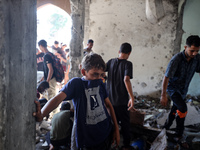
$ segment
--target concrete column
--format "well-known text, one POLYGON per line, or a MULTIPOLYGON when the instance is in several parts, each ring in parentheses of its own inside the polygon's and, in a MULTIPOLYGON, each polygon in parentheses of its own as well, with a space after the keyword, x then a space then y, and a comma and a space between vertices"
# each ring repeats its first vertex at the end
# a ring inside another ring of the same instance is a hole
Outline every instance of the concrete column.
POLYGON ((69 79, 71 79, 73 77, 79 77, 81 76, 80 71, 78 67, 78 66, 81 62, 83 49, 84 28, 84 22, 85 4, 85 0, 70 0, 71 4, 71 8, 72 28, 72 34, 70 45, 70 66, 69 79))
POLYGON ((85 0, 85 15, 84 30, 84 45, 86 45, 88 41, 89 38, 90 40, 89 34, 90 30, 89 32, 90 28, 90 23, 89 25, 90 21, 90 4, 91 0, 85 0))
POLYGON ((36 0, 0 0, 0 150, 35 150, 35 120, 32 116, 33 111, 35 110, 34 99, 36 99, 36 0))

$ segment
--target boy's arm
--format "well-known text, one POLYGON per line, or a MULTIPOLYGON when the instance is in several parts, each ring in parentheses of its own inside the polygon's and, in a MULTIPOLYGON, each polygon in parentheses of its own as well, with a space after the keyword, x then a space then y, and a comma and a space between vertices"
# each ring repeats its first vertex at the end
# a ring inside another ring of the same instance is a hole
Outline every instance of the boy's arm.
POLYGON ((47 80, 45 81, 49 82, 51 79, 53 75, 54 69, 53 71, 53 67, 51 63, 48 63, 47 66, 49 70, 47 80))
POLYGON ((116 146, 118 146, 120 141, 120 138, 119 129, 117 121, 113 107, 108 97, 104 100, 106 106, 110 113, 112 121, 113 121, 114 127, 115 129, 113 139, 113 145, 115 141, 116 142, 116 146))
POLYGON ((125 76, 124 78, 124 82, 127 90, 130 97, 130 99, 128 103, 128 108, 129 106, 128 110, 132 110, 130 109, 135 110, 134 105, 134 96, 132 90, 132 86, 130 81, 130 77, 129 76, 125 76))
POLYGON ((35 116, 37 121, 39 121, 39 122, 43 120, 43 117, 47 116, 48 114, 56 108, 58 107, 58 105, 68 96, 63 92, 61 92, 54 97, 48 101, 42 109, 41 111, 41 108, 40 103, 37 101, 35 101, 37 109, 36 112, 33 113, 33 116, 35 116))

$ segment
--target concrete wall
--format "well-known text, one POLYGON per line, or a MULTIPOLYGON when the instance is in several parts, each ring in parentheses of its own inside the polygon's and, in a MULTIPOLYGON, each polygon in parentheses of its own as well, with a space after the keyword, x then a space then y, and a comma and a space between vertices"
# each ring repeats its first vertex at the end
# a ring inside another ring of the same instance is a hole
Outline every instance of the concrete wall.
POLYGON ((19 0, 15 1, 11 0, 0 0, 0 68, 0 150, 35 150, 35 120, 32 114, 35 109, 34 100, 36 97, 36 57, 35 53, 36 33, 36 0, 26 1, 28 0, 19 0))
MULTIPOLYGON (((86 41, 90 38, 94 39, 94 46, 93 50, 98 53, 102 55, 105 61, 108 61, 110 58, 118 56, 118 52, 120 45, 124 42, 129 42, 133 46, 133 50, 131 55, 129 59, 133 64, 134 69, 132 83, 134 94, 156 96, 160 95, 161 83, 168 63, 171 58, 174 51, 174 41, 176 37, 177 18, 178 10, 178 5, 176 1, 163 0, 165 15, 160 21, 155 24, 150 23, 146 18, 145 9, 145 0, 106 0, 102 1, 96 0, 91 0, 89 8, 88 26, 88 30, 85 31, 85 36, 84 43, 86 46, 86 41)), ((150 0, 150 7, 155 15, 155 5, 153 0, 150 0)))
MULTIPOLYGON (((191 35, 199 35, 200 37, 200 28, 199 30, 200 24, 199 17, 200 11, 199 7, 200 5, 200 1, 198 0, 187 0, 184 10, 183 21, 183 27, 184 33, 182 39, 182 45, 181 52, 184 48, 185 42, 187 37, 191 35)), ((190 85, 188 94, 190 94, 194 96, 199 96, 200 94, 200 90, 199 92, 200 86, 200 77, 198 73, 196 73, 190 85)))

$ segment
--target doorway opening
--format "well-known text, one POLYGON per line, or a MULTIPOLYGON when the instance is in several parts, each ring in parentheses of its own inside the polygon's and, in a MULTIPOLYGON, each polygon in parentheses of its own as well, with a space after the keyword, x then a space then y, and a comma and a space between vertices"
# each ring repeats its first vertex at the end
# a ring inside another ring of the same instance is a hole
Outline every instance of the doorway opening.
POLYGON ((72 21, 70 16, 67 12, 60 8, 54 5, 50 4, 46 4, 46 5, 40 7, 37 11, 37 41, 44 39, 46 40, 48 45, 52 45, 56 39, 56 41, 59 41, 59 43, 67 44, 68 47, 71 39, 71 31, 72 21))

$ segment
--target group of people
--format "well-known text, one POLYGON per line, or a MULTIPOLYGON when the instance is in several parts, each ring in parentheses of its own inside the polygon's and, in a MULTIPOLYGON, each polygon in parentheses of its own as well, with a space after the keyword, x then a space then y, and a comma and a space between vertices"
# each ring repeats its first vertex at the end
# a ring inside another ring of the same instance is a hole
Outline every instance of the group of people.
MULTIPOLYGON (((37 105, 37 110, 34 114, 38 121, 42 121, 44 117, 48 115, 52 111, 63 101, 72 100, 74 105, 74 119, 71 138, 71 149, 86 150, 105 150, 110 149, 112 143, 118 148, 120 140, 120 134, 118 125, 120 125, 123 142, 122 150, 133 149, 130 145, 131 138, 130 135, 130 120, 129 111, 136 111, 134 107, 134 96, 132 90, 132 86, 130 81, 133 77, 133 67, 132 62, 128 61, 130 55, 133 47, 128 43, 124 43, 120 46, 118 58, 114 58, 105 63, 101 56, 92 51, 92 48, 94 41, 89 39, 88 44, 88 48, 83 50, 84 57, 80 66, 82 78, 75 77, 68 81, 56 96, 50 99, 45 106, 41 109, 39 102, 35 101, 37 105), (107 83, 104 82, 105 72, 107 72, 107 83)), ((173 103, 172 108, 168 118, 163 128, 169 129, 174 119, 176 119, 177 124, 176 131, 176 138, 179 143, 186 148, 189 148, 183 137, 184 126, 184 122, 187 112, 187 107, 185 101, 186 96, 190 82, 195 72, 200 72, 200 55, 198 54, 200 46, 200 40, 199 36, 194 36, 192 35, 187 38, 184 50, 173 57, 168 65, 163 81, 163 84, 161 96, 161 104, 166 106, 168 101, 167 91, 173 103)), ((44 41, 39 41, 39 46, 45 53, 47 45, 44 41)), ((53 77, 51 72, 49 69, 49 74, 44 78, 47 82, 51 81, 53 77)), ((44 57, 45 62, 47 63, 47 67, 52 68, 51 63, 48 59, 44 57)))

